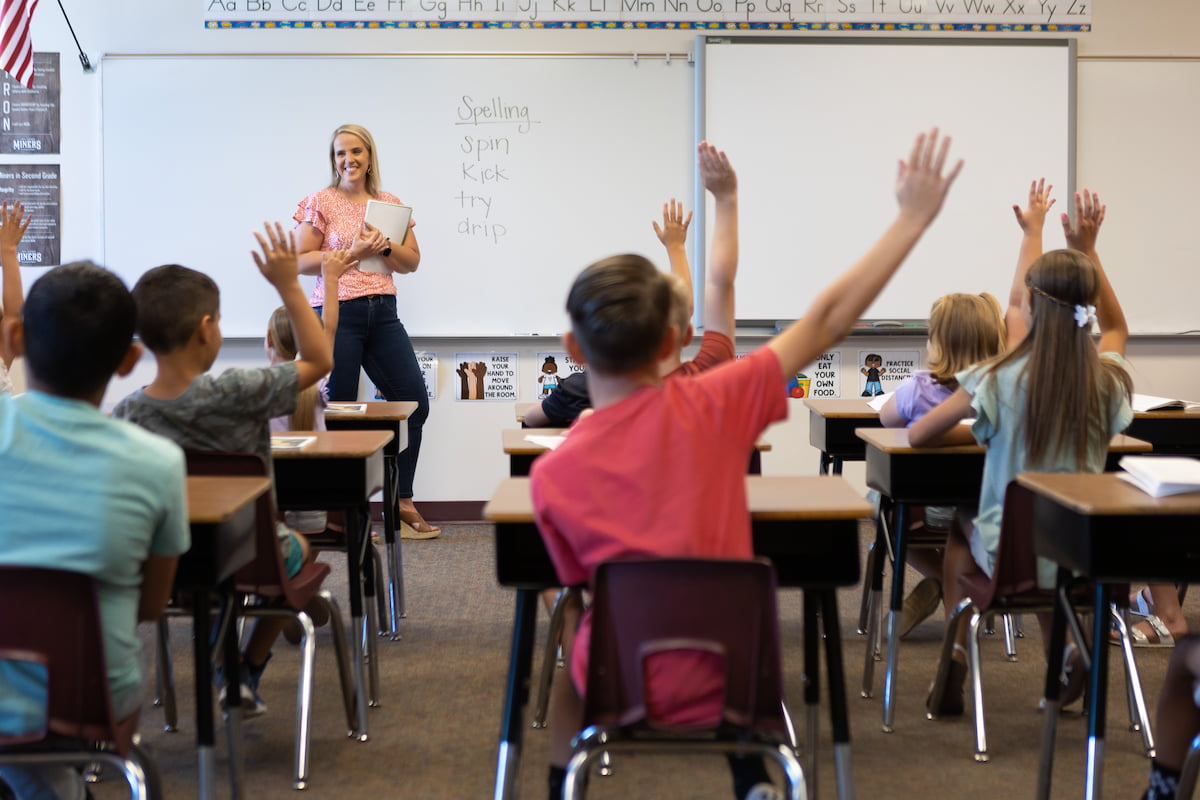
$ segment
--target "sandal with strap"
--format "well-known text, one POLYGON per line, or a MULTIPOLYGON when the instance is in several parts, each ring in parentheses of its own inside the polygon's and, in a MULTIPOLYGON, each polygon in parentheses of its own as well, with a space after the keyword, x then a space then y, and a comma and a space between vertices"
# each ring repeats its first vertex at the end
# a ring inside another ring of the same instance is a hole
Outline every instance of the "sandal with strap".
POLYGON ((400 509, 399 513, 400 523, 400 539, 425 540, 436 538, 440 536, 441 528, 428 524, 416 509, 410 510, 400 509))
MULTIPOLYGON (((1130 642, 1133 647, 1148 648, 1169 648, 1175 646, 1175 639, 1161 619, 1157 615, 1150 614, 1135 624, 1128 627, 1130 642), (1148 627, 1150 631, 1142 630, 1143 623, 1148 627)), ((1119 639, 1114 631, 1113 643, 1119 644, 1119 639)))

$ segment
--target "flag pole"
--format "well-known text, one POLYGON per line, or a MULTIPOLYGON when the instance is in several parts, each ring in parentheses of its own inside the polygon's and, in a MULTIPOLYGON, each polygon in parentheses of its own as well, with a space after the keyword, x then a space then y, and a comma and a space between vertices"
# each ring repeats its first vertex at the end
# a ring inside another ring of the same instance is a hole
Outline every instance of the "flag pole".
POLYGON ((75 33, 68 15, 63 6, 62 0, 58 0, 58 4, 77 47, 78 51, 78 56, 84 72, 92 72, 93 68, 86 54, 83 50, 75 33))

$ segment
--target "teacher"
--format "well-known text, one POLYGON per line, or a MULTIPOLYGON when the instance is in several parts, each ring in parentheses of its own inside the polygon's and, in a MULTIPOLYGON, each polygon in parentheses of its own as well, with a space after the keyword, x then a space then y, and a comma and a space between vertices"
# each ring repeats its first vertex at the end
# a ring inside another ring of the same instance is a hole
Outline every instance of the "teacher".
POLYGON ((296 221, 301 274, 319 276, 310 302, 319 312, 327 301, 320 273, 324 250, 349 249, 353 258, 359 261, 378 255, 388 269, 383 272, 362 271, 355 265, 341 277, 337 293, 340 315, 334 346, 334 366, 327 385, 330 401, 355 401, 358 397, 360 369, 365 372, 387 401, 417 401, 417 411, 408 418, 409 444, 397 456, 399 511, 402 538, 430 539, 440 535, 440 529, 426 523, 413 503, 413 481, 429 406, 424 380, 407 332, 397 316, 394 273, 407 274, 417 270, 421 254, 411 227, 402 243, 392 242, 365 220, 367 201, 373 199, 400 204, 398 197, 381 190, 377 151, 372 135, 362 126, 346 124, 334 130, 330 145, 331 185, 305 197, 293 217, 296 221))

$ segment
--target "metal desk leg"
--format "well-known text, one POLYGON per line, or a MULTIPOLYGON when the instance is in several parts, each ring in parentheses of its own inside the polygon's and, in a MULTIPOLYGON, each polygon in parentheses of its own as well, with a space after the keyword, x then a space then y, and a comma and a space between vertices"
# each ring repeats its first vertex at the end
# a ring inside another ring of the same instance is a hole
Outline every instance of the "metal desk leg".
POLYGON ((226 711, 225 716, 229 754, 229 775, 232 799, 237 800, 241 797, 241 778, 244 773, 244 750, 241 731, 242 711, 240 676, 241 656, 239 650, 237 611, 241 600, 231 591, 226 594, 224 621, 223 659, 226 690, 226 711))
POLYGON ((393 642, 402 638, 399 629, 399 620, 407 615, 404 604, 402 556, 396 535, 398 511, 398 469, 395 456, 385 456, 385 476, 383 512, 388 574, 389 637, 393 642))
POLYGON ((198 778, 197 795, 200 800, 212 800, 215 796, 214 730, 211 663, 208 645, 210 638, 210 607, 211 595, 207 588, 197 588, 193 593, 193 615, 194 643, 193 647, 196 707, 198 778))
POLYGON ((861 697, 866 698, 872 697, 875 662, 879 659, 881 638, 881 609, 883 585, 883 571, 887 558, 888 548, 885 540, 886 534, 882 521, 876 519, 876 539, 871 551, 871 557, 868 561, 869 581, 868 599, 866 613, 866 640, 861 697))
POLYGON ((898 664, 898 630, 904 596, 904 581, 906 561, 907 533, 906 503, 896 503, 895 548, 893 563, 891 601, 887 627, 887 666, 885 671, 882 728, 885 733, 893 733, 895 693, 898 664))
POLYGON ((379 569, 378 554, 371 543, 369 511, 364 510, 361 529, 359 561, 362 572, 363 597, 365 606, 366 626, 363 630, 363 650, 368 676, 368 686, 367 699, 369 707, 378 707, 380 703, 378 697, 378 659, 379 655, 376 638, 380 626, 377 617, 376 576, 383 571, 379 569))
POLYGON ((520 589, 516 591, 513 631, 510 647, 510 661, 505 690, 505 696, 494 789, 494 800, 516 799, 520 756, 524 730, 523 711, 528 699, 536 620, 538 594, 535 590, 520 589))
POLYGON ((818 794, 817 771, 817 753, 819 749, 819 680, 821 595, 815 592, 805 591, 803 595, 804 687, 804 695, 806 716, 805 763, 806 779, 810 797, 816 798, 818 794))
POLYGON ((1061 675, 1067 623, 1066 616, 1070 611, 1068 597, 1069 585, 1072 577, 1070 571, 1060 567, 1057 574, 1056 601, 1050 633, 1049 654, 1044 689, 1045 706, 1037 791, 1037 800, 1049 800, 1051 784, 1057 721, 1060 709, 1061 675))
MULTIPOLYGON (((365 520, 359 508, 347 508, 346 515, 348 589, 349 594, 352 636, 358 636, 363 628, 362 559, 365 520)), ((364 669, 363 646, 354 645, 352 640, 351 653, 356 693, 357 719, 357 730, 352 735, 360 741, 365 743, 369 738, 369 729, 367 717, 367 686, 364 669)))
POLYGON ((1091 647, 1092 653, 1092 667, 1089 678, 1089 703, 1087 768, 1085 780, 1085 800, 1094 800, 1102 796, 1102 770, 1105 745, 1106 705, 1109 647, 1108 643, 1110 590, 1107 584, 1096 583, 1094 593, 1093 626, 1091 647))
POLYGON ((821 610, 825 643, 826 662, 837 789, 839 800, 854 800, 855 795, 853 782, 848 714, 837 605, 835 590, 826 590, 821 593, 821 610))

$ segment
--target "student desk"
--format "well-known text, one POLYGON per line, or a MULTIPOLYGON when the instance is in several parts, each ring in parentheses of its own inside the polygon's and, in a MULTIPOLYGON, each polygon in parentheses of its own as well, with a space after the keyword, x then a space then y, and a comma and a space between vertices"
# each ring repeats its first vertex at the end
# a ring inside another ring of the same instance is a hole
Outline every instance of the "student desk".
POLYGON ((371 539, 368 534, 370 497, 384 487, 383 449, 395 438, 389 430, 332 430, 321 432, 290 432, 281 435, 315 437, 314 441, 300 449, 272 450, 278 507, 289 510, 341 510, 345 512, 346 525, 348 580, 352 630, 361 631, 365 595, 371 635, 365 636, 370 685, 363 680, 364 647, 351 646, 356 682, 358 729, 355 736, 361 741, 368 740, 367 705, 377 706, 378 671, 374 613, 374 570, 362 570, 362 561, 371 539))
POLYGON ((823 475, 829 473, 831 467, 834 474, 841 474, 843 461, 860 461, 865 459, 865 444, 854 432, 859 428, 881 428, 879 414, 863 398, 837 399, 817 399, 807 398, 804 403, 809 409, 809 443, 820 451, 819 472, 823 475))
POLYGON ((1127 431, 1128 435, 1150 442, 1154 446, 1153 454, 1196 457, 1200 456, 1200 408, 1135 412, 1133 421, 1127 431))
MULTIPOLYGON (((569 429, 559 428, 520 428, 502 430, 502 443, 505 454, 510 458, 510 477, 528 477, 534 459, 546 452, 548 448, 527 440, 525 436, 559 436, 569 429)), ((761 453, 770 451, 773 447, 767 442, 759 440, 750 456, 747 470, 747 474, 761 474, 761 453)))
POLYGON ((1058 601, 1051 630, 1050 658, 1045 691, 1047 702, 1037 797, 1049 798, 1055 732, 1058 702, 1063 649, 1070 605, 1064 601, 1075 572, 1095 582, 1090 684, 1088 690, 1088 738, 1085 798, 1101 797, 1101 771, 1104 748, 1109 640, 1107 608, 1111 600, 1110 583, 1146 582, 1200 582, 1200 556, 1195 545, 1197 525, 1200 521, 1200 492, 1160 498, 1151 497, 1112 474, 1021 474, 1017 482, 1034 492, 1034 543, 1037 553, 1059 563, 1057 586, 1058 601))
MULTIPOLYGON (((239 569, 255 558, 256 500, 271 487, 266 476, 188 476, 186 488, 192 547, 179 559, 174 587, 192 591, 196 717, 197 721, 198 796, 204 800, 215 797, 214 770, 214 730, 211 664, 208 645, 210 638, 210 604, 213 594, 239 569)), ((240 795, 240 769, 231 764, 230 775, 233 798, 240 795)), ((229 693, 231 706, 240 705, 240 693, 234 684, 229 693)), ((226 675, 236 682, 237 670, 228 668, 230 651, 226 648, 226 675)), ((227 603, 227 613, 231 613, 229 642, 233 642, 233 603, 227 603)), ((238 714, 233 712, 229 717, 233 725, 237 726, 238 714)), ((232 663, 236 665, 236 644, 232 663)))
POLYGON ((408 447, 408 431, 407 420, 417 409, 416 401, 366 401, 357 404, 365 406, 364 412, 340 411, 328 407, 325 413, 326 427, 330 430, 385 430, 393 433, 393 438, 383 449, 385 470, 383 518, 389 577, 388 593, 389 633, 392 642, 399 639, 399 619, 406 616, 401 548, 396 546, 396 534, 398 511, 398 476, 397 455, 408 447))
MULTIPOLYGON (((780 586, 802 588, 805 594, 804 619, 806 692, 805 696, 808 719, 808 784, 815 797, 816 710, 819 697, 819 643, 822 630, 825 638, 836 771, 840 797, 853 797, 847 712, 835 588, 856 584, 859 572, 858 521, 869 517, 872 509, 843 479, 836 477, 746 477, 755 553, 773 560, 780 586)), ((500 584, 517 590, 494 795, 497 800, 514 797, 524 724, 523 709, 527 705, 539 591, 558 586, 556 573, 535 524, 528 478, 504 479, 483 511, 485 518, 495 523, 497 576, 500 584)))
MULTIPOLYGON (((940 505, 978 505, 986 448, 976 444, 941 447, 916 448, 909 445, 907 428, 858 429, 857 436, 865 442, 866 485, 881 492, 896 508, 891 599, 887 628, 887 660, 885 672, 882 729, 888 733, 893 731, 895 687, 898 653, 898 629, 904 596, 904 570, 908 540, 906 509, 909 504, 940 505)), ((888 541, 882 525, 877 525, 874 566, 871 578, 872 605, 869 613, 874 635, 868 636, 862 695, 868 698, 872 692, 876 638, 880 630, 878 622, 878 600, 883 587, 883 567, 888 541)), ((1123 435, 1117 435, 1110 444, 1108 469, 1113 469, 1122 454, 1150 452, 1151 444, 1123 435)))

